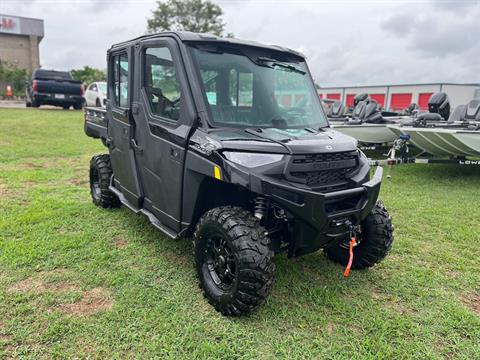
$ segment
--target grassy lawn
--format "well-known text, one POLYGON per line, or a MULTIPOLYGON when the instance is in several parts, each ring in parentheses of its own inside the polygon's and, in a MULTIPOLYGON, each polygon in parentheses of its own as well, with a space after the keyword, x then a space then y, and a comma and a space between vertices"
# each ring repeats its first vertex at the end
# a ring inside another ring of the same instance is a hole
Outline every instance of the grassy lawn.
POLYGON ((328 261, 321 252, 290 261, 283 255, 274 259, 277 267, 274 289, 266 305, 249 317, 234 319, 221 316, 204 300, 195 280, 190 240, 171 241, 154 229, 147 220, 126 210, 103 210, 91 204, 88 186, 88 165, 91 155, 106 151, 101 143, 83 135, 83 112, 39 109, 0 109, 0 357, 37 358, 73 357, 78 358, 314 358, 437 359, 448 358, 479 359, 480 349, 480 170, 453 166, 405 165, 396 168, 382 186, 382 197, 393 216, 396 238, 390 257, 373 269, 353 272, 348 280, 342 277, 343 268, 328 261))

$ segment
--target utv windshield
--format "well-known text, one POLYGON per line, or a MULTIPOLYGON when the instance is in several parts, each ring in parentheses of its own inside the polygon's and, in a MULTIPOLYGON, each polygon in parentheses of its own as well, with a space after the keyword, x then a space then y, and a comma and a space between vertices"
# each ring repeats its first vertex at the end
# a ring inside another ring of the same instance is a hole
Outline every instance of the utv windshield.
POLYGON ((285 129, 292 128, 318 128, 328 126, 314 85, 307 70, 306 64, 298 58, 280 60, 264 54, 256 53, 245 54, 237 50, 227 51, 208 51, 192 47, 192 52, 197 64, 206 100, 209 106, 212 125, 232 127, 275 128, 285 129))

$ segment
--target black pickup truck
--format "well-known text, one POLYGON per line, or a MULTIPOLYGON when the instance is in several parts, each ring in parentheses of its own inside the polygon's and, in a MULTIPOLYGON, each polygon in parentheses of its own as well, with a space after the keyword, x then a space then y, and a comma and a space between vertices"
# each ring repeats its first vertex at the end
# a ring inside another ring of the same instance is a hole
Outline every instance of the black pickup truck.
POLYGON ((84 88, 81 81, 74 80, 69 72, 39 69, 37 69, 33 72, 31 82, 27 83, 26 92, 26 107, 38 107, 41 105, 48 105, 59 106, 68 109, 72 106, 76 109, 81 109, 84 103, 84 88))

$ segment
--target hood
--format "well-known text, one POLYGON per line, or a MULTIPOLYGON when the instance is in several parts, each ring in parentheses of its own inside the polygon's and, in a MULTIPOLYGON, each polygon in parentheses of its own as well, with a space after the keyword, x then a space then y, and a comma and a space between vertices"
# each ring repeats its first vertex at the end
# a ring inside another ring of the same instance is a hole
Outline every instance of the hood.
MULTIPOLYGON (((357 141, 353 138, 331 129, 326 128, 319 131, 312 129, 278 129, 274 128, 260 129, 216 129, 211 131, 205 135, 205 141, 215 144, 215 148, 229 150, 261 152, 301 154, 318 153, 332 153, 356 150, 357 146, 357 141)), ((197 137, 193 136, 192 140, 197 137)))

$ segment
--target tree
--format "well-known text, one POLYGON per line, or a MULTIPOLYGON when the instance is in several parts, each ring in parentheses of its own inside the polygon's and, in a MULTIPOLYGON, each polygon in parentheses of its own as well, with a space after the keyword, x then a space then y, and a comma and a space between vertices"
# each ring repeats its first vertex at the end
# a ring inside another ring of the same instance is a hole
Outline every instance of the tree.
MULTIPOLYGON (((147 27, 147 31, 151 33, 163 31, 188 31, 202 33, 209 33, 220 36, 225 35, 224 30, 225 24, 222 18, 223 12, 221 7, 208 0, 165 0, 163 1, 157 1, 157 9, 152 12, 152 18, 148 20, 147 27)), ((226 34, 226 36, 234 36, 231 34, 226 34)))
POLYGON ((71 70, 72 77, 76 80, 82 81, 82 83, 87 84, 87 85, 94 82, 99 81, 106 81, 107 78, 106 73, 104 70, 93 68, 85 65, 83 69, 75 69, 71 70))
POLYGON ((6 93, 6 89, 7 85, 12 86, 13 94, 16 95, 22 95, 25 90, 25 80, 27 80, 28 75, 27 70, 18 67, 13 64, 6 62, 0 62, 0 95, 6 93))

